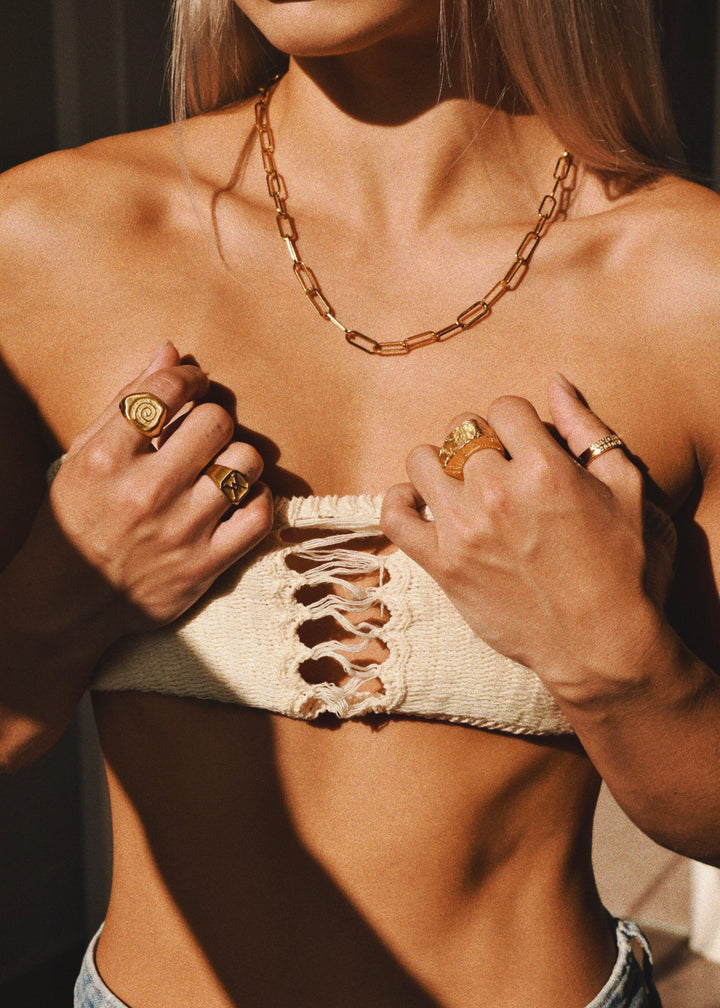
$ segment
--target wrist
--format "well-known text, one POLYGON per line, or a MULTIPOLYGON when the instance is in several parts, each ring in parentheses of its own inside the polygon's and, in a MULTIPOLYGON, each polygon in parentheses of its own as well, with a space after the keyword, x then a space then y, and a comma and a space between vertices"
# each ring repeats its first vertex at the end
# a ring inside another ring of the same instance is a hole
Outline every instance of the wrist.
MULTIPOLYGON (((688 652, 665 617, 649 599, 644 599, 633 611, 631 617, 610 621, 605 632, 593 636, 598 643, 569 652, 546 674, 541 670, 540 677, 549 684, 553 695, 570 719, 581 717, 602 717, 660 699, 666 703, 687 704, 706 685, 694 675, 688 675, 688 652)), ((603 617, 597 616, 595 622, 599 623, 603 617)))

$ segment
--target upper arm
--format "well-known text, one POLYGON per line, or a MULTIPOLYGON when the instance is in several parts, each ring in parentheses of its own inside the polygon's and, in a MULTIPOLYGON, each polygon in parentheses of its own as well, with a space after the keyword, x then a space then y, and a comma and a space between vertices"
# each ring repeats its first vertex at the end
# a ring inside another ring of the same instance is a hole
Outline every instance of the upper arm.
POLYGON ((171 134, 162 129, 103 140, 75 150, 54 153, 0 175, 0 567, 23 542, 44 491, 46 467, 98 414, 128 374, 122 355, 138 319, 131 313, 136 299, 128 296, 127 286, 143 276, 166 213, 167 196, 177 172, 171 134))
POLYGON ((73 212, 72 179, 77 173, 78 157, 62 152, 19 167, 0 176, 0 569, 23 544, 46 489, 45 470, 59 451, 41 404, 48 388, 60 388, 63 381, 62 361, 53 344, 53 335, 65 317, 72 323, 66 306, 71 303, 67 259, 62 250, 70 250, 83 225, 73 212))
POLYGON ((46 252, 43 246, 44 210, 49 199, 53 172, 39 162, 12 170, 0 178, 0 475, 0 568, 6 564, 25 539, 45 490, 45 471, 53 452, 52 439, 45 427, 34 398, 30 377, 23 373, 22 362, 26 355, 35 351, 37 334, 36 329, 45 296, 42 278, 46 252))
POLYGON ((673 622, 690 648, 716 671, 720 672, 720 297, 720 272, 716 252, 717 234, 720 227, 720 201, 711 193, 708 199, 689 215, 693 234, 688 243, 692 251, 682 255, 672 277, 681 309, 674 334, 673 361, 678 397, 682 405, 680 421, 687 431, 694 455, 697 479, 687 499, 675 517, 679 539, 675 567, 675 580, 670 601, 673 622))

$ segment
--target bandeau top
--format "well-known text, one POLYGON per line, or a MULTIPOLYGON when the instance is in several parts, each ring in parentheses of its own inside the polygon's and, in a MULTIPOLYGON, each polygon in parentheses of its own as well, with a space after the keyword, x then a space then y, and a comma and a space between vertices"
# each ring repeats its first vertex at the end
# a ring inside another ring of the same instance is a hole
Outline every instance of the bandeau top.
MULTIPOLYGON (((296 497, 276 501, 274 527, 264 542, 219 578, 211 589, 181 619, 166 627, 122 639, 105 654, 90 688, 100 691, 136 690, 238 703, 301 719, 313 719, 325 712, 346 719, 372 713, 397 714, 448 721, 513 733, 539 735, 573 733, 569 722, 533 672, 494 651, 471 630, 433 579, 401 550, 390 551, 379 527, 381 496, 296 497), (309 622, 334 628, 317 643, 303 643, 301 627, 309 622), (338 676, 312 675, 312 667, 327 669, 329 659, 338 676), (372 641, 376 648, 374 660, 362 656, 372 641)), ((675 547, 674 527, 665 513, 654 507, 647 512, 652 541, 667 559, 668 576, 675 547)))

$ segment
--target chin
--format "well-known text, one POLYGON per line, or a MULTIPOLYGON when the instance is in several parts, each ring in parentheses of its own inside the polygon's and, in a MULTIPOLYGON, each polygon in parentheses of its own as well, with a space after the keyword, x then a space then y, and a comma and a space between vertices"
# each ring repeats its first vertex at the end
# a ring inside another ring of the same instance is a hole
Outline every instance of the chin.
POLYGON ((414 36, 419 33, 436 35, 439 13, 439 0, 233 0, 272 45, 280 51, 299 58, 340 55, 361 50, 385 40, 414 36))

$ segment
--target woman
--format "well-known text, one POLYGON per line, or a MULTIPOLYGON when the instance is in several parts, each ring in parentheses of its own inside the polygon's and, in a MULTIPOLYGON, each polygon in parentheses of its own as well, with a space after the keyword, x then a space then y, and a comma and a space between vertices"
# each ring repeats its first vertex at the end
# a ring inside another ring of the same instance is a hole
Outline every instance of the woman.
POLYGON ((178 2, 176 21, 176 91, 193 116, 181 124, 51 156, 6 176, 3 189, 2 345, 7 371, 4 513, 3 646, 12 659, 3 678, 2 754, 8 769, 32 759, 58 736, 91 676, 113 807, 114 875, 107 920, 83 967, 75 1004, 167 1008, 191 1005, 622 1006, 658 1003, 630 948, 633 926, 610 921, 593 886, 589 838, 600 773, 637 824, 661 843, 707 862, 719 863, 717 601, 711 568, 720 531, 717 477, 717 197, 672 175, 674 136, 663 102, 647 4, 457 3, 445 10, 436 0, 178 2), (657 505, 678 518, 675 632, 663 613, 673 537, 657 505), (45 432, 67 454, 46 498, 41 491, 49 444, 32 412, 36 402, 45 432))

